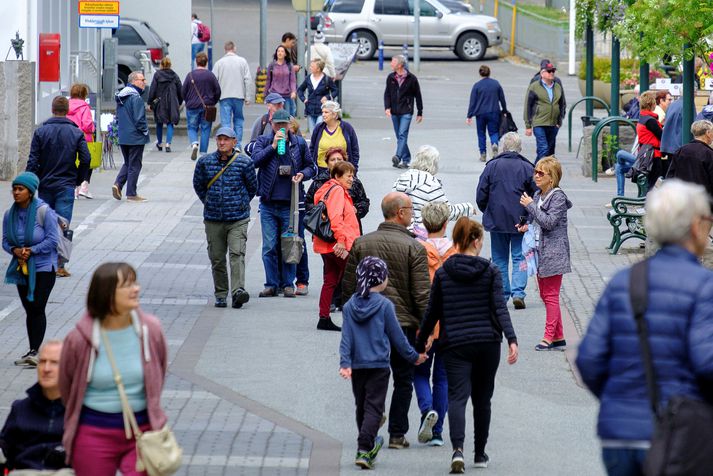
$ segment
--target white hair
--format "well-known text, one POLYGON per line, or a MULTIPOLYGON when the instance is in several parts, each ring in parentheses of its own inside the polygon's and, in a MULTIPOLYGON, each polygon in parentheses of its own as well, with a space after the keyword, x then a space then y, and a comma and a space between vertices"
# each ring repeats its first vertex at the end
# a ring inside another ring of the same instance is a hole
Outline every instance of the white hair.
POLYGON ((700 137, 704 135, 713 128, 713 122, 703 119, 705 120, 699 120, 692 123, 691 128, 691 132, 694 137, 700 137))
POLYGON ((322 104, 321 109, 324 110, 328 110, 336 114, 337 114, 337 116, 341 118, 341 114, 342 110, 339 103, 337 101, 329 100, 322 104))
POLYGON ((38 350, 38 354, 40 354, 44 348, 55 345, 61 346, 63 345, 63 341, 59 339, 51 339, 42 343, 39 349, 38 350))
POLYGON ((500 147, 502 152, 515 152, 519 154, 522 150, 521 137, 515 132, 508 132, 501 138, 500 143, 500 147))
POLYGON ((646 201, 646 214, 644 220, 647 235, 660 245, 671 244, 682 244, 691 238, 691 225, 696 217, 708 216, 711 212, 707 193, 704 187, 676 179, 667 179, 661 187, 653 190, 648 195, 646 201))
POLYGON ((438 167, 440 156, 439 152, 435 147, 428 145, 424 145, 419 148, 415 155, 413 160, 410 165, 412 169, 424 171, 429 173, 432 175, 436 175, 438 171, 438 167))
POLYGON ((143 72, 138 70, 136 71, 132 71, 129 75, 127 79, 127 83, 130 84, 131 84, 137 79, 139 75, 144 76, 143 72))

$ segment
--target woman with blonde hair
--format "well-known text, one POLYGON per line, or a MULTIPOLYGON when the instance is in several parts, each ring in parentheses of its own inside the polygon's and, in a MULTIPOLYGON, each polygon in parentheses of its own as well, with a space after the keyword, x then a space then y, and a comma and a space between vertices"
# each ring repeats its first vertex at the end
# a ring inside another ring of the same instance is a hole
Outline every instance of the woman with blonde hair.
POLYGON ((311 74, 307 76, 297 90, 297 94, 300 100, 305 103, 305 114, 308 118, 309 130, 314 131, 316 125, 322 122, 321 107, 327 100, 337 100, 338 90, 334 80, 324 73, 325 63, 321 59, 317 58, 310 61, 310 68, 311 74), (305 98, 305 90, 308 94, 305 98))

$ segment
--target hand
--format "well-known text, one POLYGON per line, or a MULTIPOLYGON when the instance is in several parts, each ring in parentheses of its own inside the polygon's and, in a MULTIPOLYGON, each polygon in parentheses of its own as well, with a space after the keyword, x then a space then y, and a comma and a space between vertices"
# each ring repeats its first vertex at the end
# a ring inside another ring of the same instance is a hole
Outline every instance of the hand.
POLYGON ((522 225, 516 224, 515 226, 518 231, 518 232, 523 233, 527 232, 529 228, 529 226, 528 224, 522 225))
POLYGON ((423 120, 423 116, 417 116, 416 119, 416 123, 421 123, 423 120))
POLYGON ((293 92, 290 94, 290 98, 292 99, 295 99, 297 97, 295 92, 293 92))
POLYGON ((300 71, 301 67, 300 65, 293 65, 293 71, 296 73, 300 71))
POLYGON ((467 118, 466 120, 466 124, 468 125, 472 125, 473 121, 473 119, 471 118, 467 118))
POLYGON ((24 248, 17 247, 12 249, 12 252, 15 257, 19 259, 23 259, 23 250, 24 248))
POLYGON ((533 199, 525 192, 524 191, 520 198, 519 202, 522 206, 526 207, 532 203, 533 203, 533 199))
POLYGON ((426 352, 430 351, 431 348, 433 344, 434 340, 433 333, 427 340, 425 348, 426 352))
POLYGON ((419 354, 419 356, 416 362, 415 361, 415 365, 420 365, 428 359, 428 355, 425 353, 421 353, 423 354, 419 354))
POLYGON ((323 96, 320 101, 323 105, 326 101, 327 103, 327 97, 325 96, 323 96))
POLYGON ((346 379, 350 379, 352 375, 352 369, 350 368, 340 368, 339 373, 342 378, 346 379))
POLYGON ((527 128, 525 131, 525 135, 529 137, 530 136, 532 136, 532 128, 527 128))
POLYGON ((334 252, 336 256, 342 259, 346 259, 348 256, 348 252, 343 244, 339 243, 336 243, 333 248, 333 252, 334 252))
POLYGON ((386 108, 385 113, 387 117, 391 117, 392 113, 391 115, 391 110, 386 108))
POLYGON ((247 99, 244 100, 244 105, 250 105, 251 103, 251 101, 247 99))
POLYGON ((508 363, 508 364, 512 365, 516 363, 519 355, 518 346, 516 343, 513 343, 509 345, 509 350, 507 359, 508 363))
POLYGON ((296 175, 292 177, 292 181, 295 183, 299 183, 303 180, 304 176, 304 174, 302 173, 297 173, 296 175))
POLYGON ((277 148, 277 144, 280 139, 286 139, 286 135, 280 130, 278 130, 275 134, 273 139, 272 148, 276 150, 277 148))

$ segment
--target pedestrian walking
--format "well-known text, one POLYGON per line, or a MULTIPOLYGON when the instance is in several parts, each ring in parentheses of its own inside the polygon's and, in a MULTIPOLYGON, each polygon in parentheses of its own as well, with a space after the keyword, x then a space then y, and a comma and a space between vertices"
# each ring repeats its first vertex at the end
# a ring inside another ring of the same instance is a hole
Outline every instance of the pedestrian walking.
POLYGON ((284 109, 284 98, 276 93, 271 93, 266 96, 264 101, 268 112, 255 119, 251 128, 250 144, 245 147, 246 152, 250 155, 252 154, 252 147, 259 136, 264 135, 269 135, 272 130, 271 123, 273 114, 279 110, 284 109))
POLYGON ((36 196, 40 180, 33 172, 23 172, 12 181, 13 205, 5 213, 3 219, 3 249, 12 256, 5 274, 5 283, 16 285, 21 302, 26 314, 26 326, 29 344, 29 351, 15 361, 15 365, 23 365, 36 366, 38 362, 37 354, 44 338, 46 327, 46 305, 56 280, 57 248, 59 237, 57 215, 42 199, 36 196))
POLYGON ((285 101, 285 108, 291 116, 296 116, 296 108, 294 100, 297 96, 296 91, 296 77, 288 51, 283 45, 279 45, 276 49, 273 55, 273 61, 267 66, 267 75, 265 87, 265 94, 276 93, 283 97, 285 101))
MULTIPOLYGON (((289 60, 292 66, 292 69, 295 74, 296 75, 302 68, 299 63, 298 58, 297 38, 292 32, 287 32, 282 35, 281 41, 281 45, 285 48, 288 53, 289 60)), ((292 113, 290 114, 293 116, 296 114, 292 113)))
POLYGON ((569 241, 567 231, 568 221, 567 212, 573 205, 559 186, 562 175, 562 167, 555 157, 546 157, 535 165, 534 180, 539 190, 533 197, 523 191, 519 203, 528 210, 528 224, 516 226, 519 232, 526 232, 531 226, 536 245, 537 263, 537 280, 541 298, 546 307, 546 319, 544 335, 540 343, 535 346, 536 351, 555 350, 565 350, 566 344, 563 332, 560 299, 562 275, 571 272, 569 241))
POLYGON ((299 87, 297 91, 298 98, 305 104, 305 115, 307 116, 310 132, 314 131, 317 124, 322 123, 322 107, 327 100, 336 101, 338 92, 336 85, 332 79, 324 73, 325 65, 324 61, 318 58, 314 58, 310 63, 310 70, 311 74, 307 76, 299 87), (305 91, 308 93, 305 98, 305 91))
POLYGON ((356 417, 359 434, 357 441, 358 449, 354 463, 362 469, 372 469, 375 459, 384 442, 378 431, 381 426, 390 374, 389 367, 391 347, 397 351, 404 360, 417 365, 425 360, 425 355, 417 354, 401 331, 396 317, 393 303, 382 295, 388 284, 388 268, 384 261, 371 255, 361 260, 357 268, 357 288, 354 294, 344 306, 344 327, 340 344, 340 374, 343 378, 352 380, 352 388, 356 405, 356 417))
POLYGON ((233 308, 240 308, 249 301, 249 294, 245 289, 245 258, 248 229, 250 218, 250 203, 257 191, 257 180, 253 164, 250 158, 235 150, 237 139, 235 132, 230 128, 221 127, 215 134, 217 151, 203 156, 197 161, 193 177, 193 188, 204 206, 204 223, 214 287, 215 307, 226 308, 229 290, 233 308), (226 252, 230 259, 230 282, 226 260, 226 252))
POLYGON ((444 355, 448 384, 448 413, 452 448, 451 473, 464 473, 465 410, 468 400, 472 400, 473 407, 475 468, 487 468, 490 459, 485 451, 491 418, 491 401, 494 389, 495 376, 499 365, 501 342, 504 336, 508 342, 508 364, 514 364, 519 356, 517 340, 503 296, 502 283, 498 268, 488 260, 479 256, 483 242, 483 226, 467 217, 461 217, 456 223, 453 232, 453 240, 457 253, 449 258, 435 274, 428 308, 419 332, 415 347, 418 352, 423 352, 436 323, 440 323, 439 349, 444 355))
POLYGON ((487 159, 486 148, 487 144, 486 133, 490 136, 492 158, 498 155, 499 131, 501 111, 507 111, 507 107, 503 89, 499 82, 490 77, 491 71, 488 66, 482 65, 479 69, 480 80, 472 86, 466 122, 470 126, 475 116, 480 156, 480 160, 484 163, 487 159))
POLYGON ((185 77, 182 87, 182 94, 186 104, 186 113, 188 136, 192 148, 191 159, 196 160, 199 154, 206 154, 212 128, 212 123, 215 118, 215 110, 213 109, 213 115, 209 114, 209 109, 215 107, 221 97, 221 90, 220 85, 215 75, 207 69, 208 59, 206 53, 199 53, 196 58, 197 67, 185 77))
POLYGON ((200 38, 199 32, 202 28, 202 20, 201 22, 196 14, 192 12, 191 19, 191 69, 195 69, 196 65, 196 58, 199 53, 204 51, 205 45, 204 41, 200 38))
MULTIPOLYGON (((352 246, 343 281, 343 291, 346 296, 351 296, 355 291, 358 276, 356 271, 358 263, 367 256, 378 257, 385 261, 388 267, 390 279, 383 293, 394 304, 398 321, 402 331, 411 345, 415 342, 416 332, 427 306, 430 289, 426 249, 413 238, 407 227, 412 222, 413 206, 410 198, 403 193, 391 192, 384 197, 381 204, 384 220, 374 232, 366 234, 356 240, 352 246)), ((390 364, 393 374, 394 386, 388 417, 389 448, 396 449, 408 448, 410 444, 405 436, 409 428, 408 414, 413 392, 414 365, 392 349, 390 364)))
POLYGON ((249 105, 254 93, 252 78, 247 60, 236 53, 236 47, 234 41, 226 41, 224 48, 226 54, 213 65, 213 72, 219 83, 221 91, 220 106, 220 113, 221 127, 233 128, 237 138, 237 147, 242 149, 243 126, 244 122, 243 105, 249 105))
POLYGON ((141 96, 145 87, 145 78, 143 72, 135 71, 128 76, 128 85, 119 91, 116 95, 116 115, 118 122, 119 134, 119 143, 124 161, 112 187, 112 194, 115 199, 121 200, 123 188, 126 184, 126 201, 138 203, 148 201, 137 193, 137 184, 139 175, 141 171, 144 148, 145 144, 150 142, 144 102, 141 96))
POLYGON ((506 304, 511 298, 515 309, 525 309, 526 288, 528 276, 524 263, 525 259, 522 250, 522 234, 517 231, 516 224, 525 224, 528 215, 527 211, 516 199, 524 193, 534 197, 537 190, 533 177, 534 167, 521 153, 521 138, 516 132, 507 132, 501 140, 502 153, 487 163, 480 177, 476 194, 476 202, 483 214, 483 225, 490 234, 491 254, 494 263, 499 268, 503 283, 504 297, 506 304), (511 263, 512 272, 508 271, 511 263))
MULTIPOLYGON (((38 195, 44 202, 66 221, 67 230, 72 220, 76 187, 85 179, 91 160, 84 134, 75 123, 66 117, 69 109, 69 102, 64 96, 56 96, 52 102, 52 117, 34 132, 27 164, 26 171, 34 173, 41 180, 38 195), (79 159, 79 168, 75 163, 79 159)), ((72 275, 65 268, 65 261, 61 257, 58 262, 57 273, 58 277, 67 277, 72 275)))
POLYGON ((321 116, 323 121, 315 126, 312 132, 310 144, 310 150, 312 158, 320 171, 326 170, 327 166, 325 159, 326 152, 333 147, 337 147, 346 150, 349 159, 357 172, 360 156, 359 144, 357 135, 352 125, 342 119, 342 111, 338 102, 330 100, 321 104, 321 116))
POLYGON ((537 146, 537 153, 535 164, 543 157, 554 155, 557 135, 566 114, 566 101, 564 91, 561 82, 557 81, 555 76, 556 68, 549 60, 543 60, 540 65, 540 79, 531 82, 527 90, 524 109, 525 135, 529 137, 534 134, 537 146))
POLYGON ((154 120, 156 127, 156 148, 161 152, 165 146, 166 153, 171 153, 171 145, 174 132, 174 127, 180 122, 181 111, 180 107, 183 102, 182 84, 178 75, 171 69, 172 63, 169 57, 164 57, 161 61, 159 70, 155 72, 150 89, 148 102, 154 114, 154 120), (166 124, 166 142, 163 144, 163 128, 166 124))
MULTIPOLYGON (((95 124, 90 107, 86 100, 89 94, 89 88, 86 84, 76 83, 70 88, 69 110, 66 117, 77 125, 84 134, 85 140, 88 144, 94 141, 95 124)), ((81 185, 75 188, 75 199, 81 196, 91 200, 93 197, 89 190, 89 186, 91 179, 92 171, 91 167, 88 167, 82 180, 81 185)))
POLYGON ((392 72, 387 76, 384 97, 385 115, 391 118, 397 141, 396 153, 392 158, 392 166, 398 168, 408 168, 411 160, 411 155, 408 145, 408 134, 414 111, 414 100, 416 104, 416 123, 421 123, 423 119, 423 103, 419 83, 417 77, 406 69, 406 58, 402 55, 395 55, 391 61, 392 72))

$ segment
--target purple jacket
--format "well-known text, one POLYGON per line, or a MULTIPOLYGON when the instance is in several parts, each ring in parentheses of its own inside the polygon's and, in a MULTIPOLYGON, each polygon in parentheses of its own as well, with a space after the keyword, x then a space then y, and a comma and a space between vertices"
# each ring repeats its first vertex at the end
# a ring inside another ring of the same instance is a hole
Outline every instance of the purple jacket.
POLYGON ((202 108, 203 104, 196 90, 197 89, 200 93, 205 104, 209 106, 217 104, 221 96, 221 89, 218 81, 215 75, 209 70, 198 68, 187 74, 182 86, 182 96, 185 102, 187 109, 195 109, 202 108), (195 88, 191 82, 191 78, 195 83, 195 88))
POLYGON ((267 77, 265 87, 266 94, 274 92, 283 96, 287 96, 296 91, 296 77, 292 68, 292 64, 287 62, 281 65, 273 61, 267 68, 267 77))

